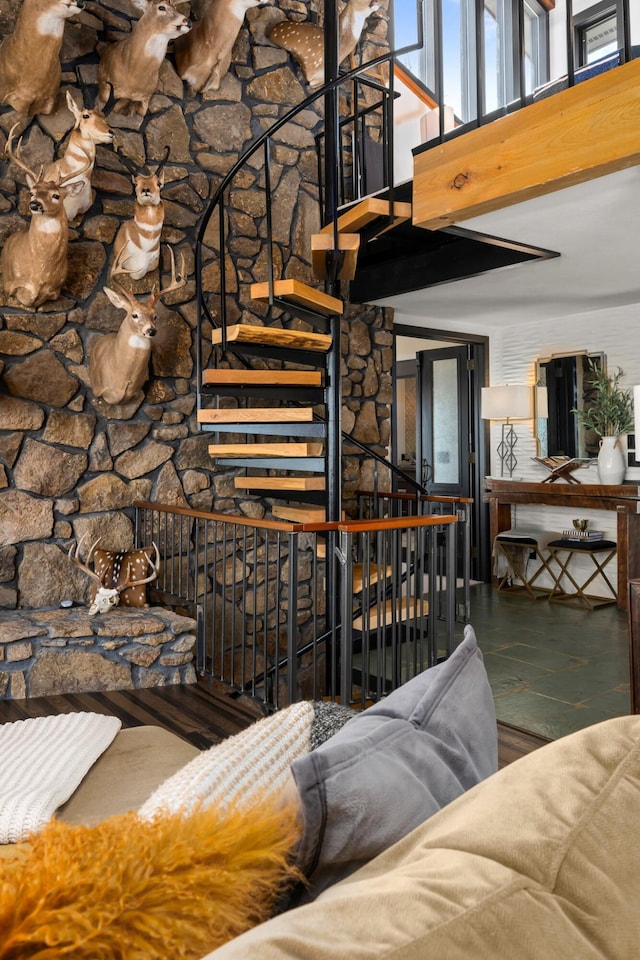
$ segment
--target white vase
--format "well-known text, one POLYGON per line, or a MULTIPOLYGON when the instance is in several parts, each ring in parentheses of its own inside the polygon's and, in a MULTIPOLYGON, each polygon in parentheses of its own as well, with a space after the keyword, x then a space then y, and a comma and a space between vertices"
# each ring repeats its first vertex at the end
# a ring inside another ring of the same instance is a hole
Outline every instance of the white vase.
POLYGON ((623 483, 626 470, 625 460, 617 437, 607 436, 600 439, 600 448, 598 456, 598 473, 600 484, 614 485, 623 483))

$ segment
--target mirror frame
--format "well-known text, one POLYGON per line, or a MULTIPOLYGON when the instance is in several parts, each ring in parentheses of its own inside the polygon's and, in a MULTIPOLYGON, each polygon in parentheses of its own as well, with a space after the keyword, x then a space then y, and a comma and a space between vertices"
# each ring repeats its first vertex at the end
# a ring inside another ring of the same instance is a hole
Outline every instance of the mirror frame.
MULTIPOLYGON (((570 351, 553 353, 546 356, 537 357, 535 361, 535 382, 536 388, 534 392, 534 436, 536 443, 537 456, 546 456, 555 454, 549 454, 547 441, 548 433, 548 418, 539 416, 539 406, 538 387, 547 386, 541 381, 540 371, 541 365, 556 359, 584 357, 598 361, 602 370, 606 371, 606 355, 602 352, 597 352, 585 350, 570 351)), ((580 452, 576 451, 576 456, 580 456, 580 452)))

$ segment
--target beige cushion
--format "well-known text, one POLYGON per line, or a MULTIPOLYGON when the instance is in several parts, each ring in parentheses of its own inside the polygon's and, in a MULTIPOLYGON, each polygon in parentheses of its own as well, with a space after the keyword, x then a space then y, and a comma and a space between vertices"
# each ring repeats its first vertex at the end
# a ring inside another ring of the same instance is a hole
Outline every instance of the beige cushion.
POLYGON ((164 728, 152 726, 141 726, 120 731, 113 742, 90 771, 69 801, 60 808, 57 814, 58 819, 70 824, 94 824, 111 816, 138 809, 160 784, 201 752, 197 748, 164 728))
POLYGON ((449 960, 550 960, 626 960, 638 955, 640 940, 640 844, 637 839, 640 816, 640 716, 609 720, 552 743, 500 771, 458 799, 370 863, 320 895, 315 902, 276 917, 208 955, 216 960, 286 960, 335 960, 336 956, 356 960, 424 960, 427 956, 449 960))
MULTIPOLYGON (((70 799, 55 813, 58 819, 67 823, 92 825, 112 816, 138 809, 160 784, 199 754, 198 748, 163 728, 152 726, 141 726, 120 731, 89 772, 70 799)), ((22 845, 0 844, 0 859, 20 855, 22 845)))

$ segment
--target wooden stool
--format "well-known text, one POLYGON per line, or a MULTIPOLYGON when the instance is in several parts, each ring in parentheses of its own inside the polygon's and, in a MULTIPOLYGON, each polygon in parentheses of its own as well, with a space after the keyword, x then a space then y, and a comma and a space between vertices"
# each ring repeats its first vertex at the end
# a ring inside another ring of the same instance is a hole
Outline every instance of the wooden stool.
POLYGON ((549 597, 551 601, 577 606, 586 606, 589 610, 617 603, 617 594, 604 569, 616 555, 617 547, 615 542, 607 540, 581 541, 564 539, 548 542, 547 548, 551 556, 558 566, 558 571, 552 573, 555 583, 549 597), (569 569, 573 557, 581 554, 590 556, 596 569, 579 584, 569 569), (598 575, 602 577, 611 593, 611 597, 603 597, 587 593, 586 590, 598 575), (567 578, 574 587, 574 592, 568 592, 562 588, 562 578, 567 578))
POLYGON ((549 596, 551 589, 534 585, 544 570, 550 574, 551 580, 555 582, 555 577, 549 566, 549 557, 544 553, 537 536, 535 532, 519 532, 514 530, 501 532, 495 537, 493 548, 494 562, 503 559, 506 566, 505 572, 499 575, 498 590, 509 589, 510 592, 524 592, 532 599, 543 599, 549 596), (527 566, 533 552, 540 565, 532 573, 528 573, 527 566), (521 582, 513 586, 513 579, 521 582))

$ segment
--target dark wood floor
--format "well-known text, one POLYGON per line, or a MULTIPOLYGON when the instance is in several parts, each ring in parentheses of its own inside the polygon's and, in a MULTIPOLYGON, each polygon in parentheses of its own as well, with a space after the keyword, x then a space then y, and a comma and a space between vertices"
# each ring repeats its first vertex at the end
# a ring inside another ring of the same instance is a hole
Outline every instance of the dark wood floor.
MULTIPOLYGON (((53 714, 86 711, 119 716, 125 728, 148 724, 165 727, 202 749, 218 742, 240 731, 262 716, 260 708, 247 697, 235 698, 221 685, 202 680, 192 685, 158 687, 134 690, 71 694, 16 700, 0 700, 0 723, 53 714)), ((499 766, 504 766, 548 742, 541 737, 498 723, 499 766)))

